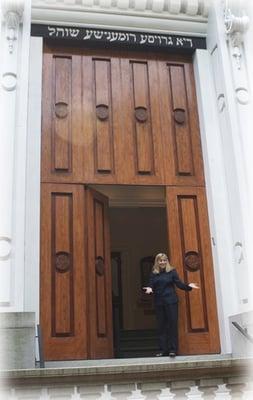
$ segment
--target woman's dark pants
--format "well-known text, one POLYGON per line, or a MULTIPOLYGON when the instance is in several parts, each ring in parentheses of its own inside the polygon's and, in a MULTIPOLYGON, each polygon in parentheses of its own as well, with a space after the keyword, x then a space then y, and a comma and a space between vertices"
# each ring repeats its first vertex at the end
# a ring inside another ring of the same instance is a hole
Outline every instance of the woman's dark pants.
POLYGON ((164 353, 173 352, 177 353, 178 347, 178 302, 173 304, 155 305, 155 309, 158 325, 158 330, 159 342, 160 350, 164 353))

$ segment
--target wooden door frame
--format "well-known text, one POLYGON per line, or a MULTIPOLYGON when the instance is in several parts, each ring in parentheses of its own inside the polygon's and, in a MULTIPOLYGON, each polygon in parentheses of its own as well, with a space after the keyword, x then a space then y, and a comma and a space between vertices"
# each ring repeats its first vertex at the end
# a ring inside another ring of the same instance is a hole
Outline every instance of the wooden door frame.
MULTIPOLYGON (((30 65, 30 82, 29 80, 30 92, 28 110, 29 125, 28 134, 27 168, 26 173, 28 183, 26 191, 26 220, 25 243, 34 243, 33 248, 26 246, 25 255, 26 286, 28 289, 25 295, 25 300, 26 307, 35 311, 36 318, 36 322, 39 323, 39 304, 40 300, 39 296, 40 276, 39 260, 40 226, 40 165, 41 143, 41 123, 40 125, 42 111, 41 100, 42 74, 43 39, 39 37, 31 37, 30 65)), ((196 85, 197 94, 199 98, 198 109, 201 122, 200 129, 202 139, 203 155, 207 188, 209 214, 210 230, 214 232, 219 221, 216 221, 213 204, 220 203, 220 194, 224 189, 222 185, 219 190, 213 192, 211 189, 215 181, 215 172, 209 166, 209 158, 211 159, 213 153, 219 152, 218 142, 213 141, 207 144, 208 125, 215 111, 211 114, 203 112, 202 106, 208 107, 211 103, 213 108, 214 100, 205 98, 206 88, 213 90, 212 84, 208 78, 211 71, 206 68, 209 61, 209 55, 207 51, 203 50, 197 50, 193 61, 195 73, 196 85)), ((224 249, 217 243, 216 247, 212 247, 213 259, 218 263, 226 263, 224 249)), ((219 327, 226 325, 226 320, 222 307, 218 301, 219 327)), ((221 341, 224 352, 229 345, 228 339, 220 331, 223 340, 221 341)), ((216 272, 216 287, 223 286, 220 282, 219 276, 216 272)), ((228 233, 226 225, 222 223, 223 235, 227 236, 228 233)), ((222 206, 226 207, 225 197, 222 206)), ((217 292, 219 297, 221 292, 217 292)))

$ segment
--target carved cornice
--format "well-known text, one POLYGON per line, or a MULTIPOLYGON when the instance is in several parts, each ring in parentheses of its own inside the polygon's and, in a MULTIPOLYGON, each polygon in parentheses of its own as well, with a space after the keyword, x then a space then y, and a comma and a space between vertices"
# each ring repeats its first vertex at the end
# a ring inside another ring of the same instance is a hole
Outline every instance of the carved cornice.
POLYGON ((17 34, 19 25, 22 21, 24 9, 24 4, 25 6, 24 0, 2 0, 1 2, 1 6, 3 18, 6 23, 6 39, 8 40, 9 46, 9 53, 13 53, 14 45, 14 43, 17 39, 17 34))
POLYGON ((69 1, 63 0, 51 0, 50 2, 45 0, 32 0, 32 23, 56 25, 83 26, 92 26, 117 29, 137 30, 153 32, 176 33, 180 32, 186 34, 197 36, 205 36, 206 32, 208 11, 209 11, 209 0, 98 0, 73 0, 69 1))

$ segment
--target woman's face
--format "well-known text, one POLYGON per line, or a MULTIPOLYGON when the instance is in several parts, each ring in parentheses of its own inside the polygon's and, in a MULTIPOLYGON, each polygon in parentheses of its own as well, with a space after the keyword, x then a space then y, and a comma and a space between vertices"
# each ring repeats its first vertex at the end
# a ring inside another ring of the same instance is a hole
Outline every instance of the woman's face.
POLYGON ((167 268, 166 267, 168 261, 167 257, 162 257, 158 260, 158 264, 161 269, 167 268))

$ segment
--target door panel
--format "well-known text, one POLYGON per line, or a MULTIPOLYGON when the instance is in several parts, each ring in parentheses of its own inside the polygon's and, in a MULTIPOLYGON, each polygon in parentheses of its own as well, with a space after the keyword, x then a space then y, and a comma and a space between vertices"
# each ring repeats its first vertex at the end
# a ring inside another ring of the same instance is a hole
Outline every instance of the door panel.
POLYGON ((80 57, 70 54, 51 54, 45 53, 43 63, 43 102, 42 125, 42 182, 55 182, 59 183, 63 182, 74 183, 83 181, 83 176, 82 131, 82 103, 81 98, 82 94, 81 83, 81 61, 80 57))
POLYGON ((209 229, 205 193, 204 188, 166 187, 168 222, 169 246, 171 263, 176 266, 181 277, 186 283, 194 282, 200 285, 200 290, 193 290, 190 292, 177 291, 180 298, 179 323, 179 338, 180 348, 179 350, 181 354, 193 354, 216 353, 220 351, 216 302, 209 229))
POLYGON ((89 326, 90 358, 111 358, 113 354, 112 321, 112 282, 111 275, 110 252, 109 224, 108 213, 108 198, 90 188, 86 187, 85 195, 86 205, 86 216, 88 255, 88 296, 89 326))
POLYGON ((139 59, 129 55, 121 58, 121 64, 122 94, 121 98, 122 106, 122 127, 124 130, 127 153, 125 159, 128 165, 125 177, 126 181, 136 184, 160 184, 164 181, 163 174, 162 144, 161 135, 159 100, 159 89, 157 85, 158 77, 157 65, 156 61, 143 58, 139 59))
POLYGON ((191 62, 170 62, 159 62, 158 66, 159 70, 160 94, 160 104, 161 114, 165 169, 165 181, 167 185, 204 185, 202 154, 200 138, 194 80, 193 67, 191 62))
POLYGON ((116 57, 110 57, 83 55, 82 60, 83 92, 83 102, 82 106, 83 122, 83 130, 82 141, 84 162, 83 177, 85 183, 97 183, 101 182, 106 183, 115 183, 118 178, 119 170, 117 154, 118 154, 118 146, 120 146, 120 130, 118 120, 120 113, 120 80, 119 59, 116 57))
POLYGON ((41 215, 41 272, 40 295, 40 321, 43 335, 45 360, 59 360, 82 359, 87 358, 88 353, 87 340, 87 333, 86 284, 84 266, 85 257, 83 244, 84 220, 83 187, 78 185, 42 184, 41 215))

